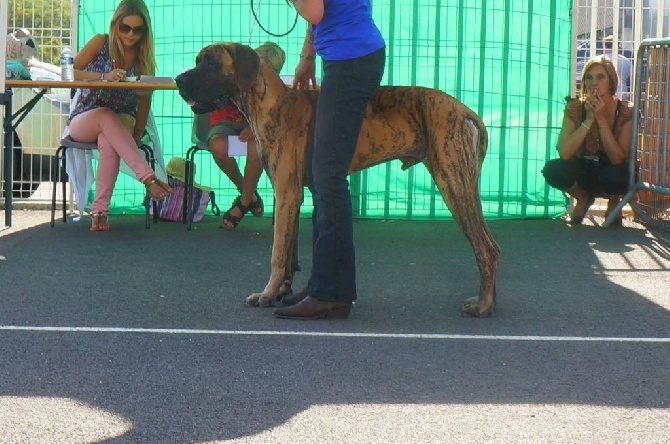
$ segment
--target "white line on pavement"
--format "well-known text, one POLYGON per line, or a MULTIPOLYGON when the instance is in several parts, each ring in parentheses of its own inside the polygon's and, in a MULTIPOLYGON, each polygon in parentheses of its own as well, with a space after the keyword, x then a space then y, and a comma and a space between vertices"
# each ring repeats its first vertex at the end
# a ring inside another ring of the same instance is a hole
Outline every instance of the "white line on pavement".
POLYGON ((70 327, 26 326, 0 326, 0 330, 11 331, 63 332, 68 333, 74 332, 95 333, 129 333, 183 335, 230 335, 253 336, 297 336, 375 338, 408 339, 468 340, 519 341, 551 341, 555 342, 564 341, 587 342, 636 342, 659 343, 670 343, 670 337, 592 337, 570 336, 527 336, 477 335, 439 334, 411 334, 375 333, 320 332, 278 331, 213 330, 189 329, 118 328, 114 327, 70 327))

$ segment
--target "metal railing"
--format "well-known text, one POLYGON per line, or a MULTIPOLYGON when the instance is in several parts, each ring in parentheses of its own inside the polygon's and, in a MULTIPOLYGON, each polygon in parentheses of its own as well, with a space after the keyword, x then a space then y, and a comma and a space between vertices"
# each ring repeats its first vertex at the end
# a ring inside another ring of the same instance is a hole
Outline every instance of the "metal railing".
POLYGON ((633 119, 629 167, 629 190, 614 211, 610 212, 604 223, 604 227, 608 227, 626 203, 630 203, 635 212, 636 219, 666 229, 670 229, 670 158, 668 152, 670 140, 670 38, 664 39, 647 39, 642 41, 637 52, 635 73, 634 114, 637 118, 633 119))

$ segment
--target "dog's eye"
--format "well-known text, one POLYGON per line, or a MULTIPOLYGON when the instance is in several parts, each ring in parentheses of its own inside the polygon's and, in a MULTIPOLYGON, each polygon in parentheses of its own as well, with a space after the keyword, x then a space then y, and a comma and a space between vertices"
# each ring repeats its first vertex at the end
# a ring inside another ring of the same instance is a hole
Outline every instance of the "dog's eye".
POLYGON ((219 61, 214 58, 214 57, 208 55, 204 57, 204 59, 200 62, 203 64, 207 67, 216 69, 220 66, 219 61))

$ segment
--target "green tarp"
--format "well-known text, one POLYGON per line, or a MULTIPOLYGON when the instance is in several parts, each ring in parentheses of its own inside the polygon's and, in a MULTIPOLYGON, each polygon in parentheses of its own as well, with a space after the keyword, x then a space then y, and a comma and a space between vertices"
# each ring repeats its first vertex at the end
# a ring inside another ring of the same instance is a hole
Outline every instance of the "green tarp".
MULTIPOLYGON (((564 99, 570 92, 571 35, 570 0, 533 1, 529 0, 372 0, 374 16, 387 42, 387 67, 382 84, 417 85, 437 88, 457 97, 481 116, 489 131, 489 148, 480 179, 480 189, 485 216, 490 219, 550 217, 563 212, 566 198, 560 193, 548 188, 540 172, 547 159, 555 156, 555 145, 561 122, 564 99)), ((299 17, 294 29, 295 11, 282 0, 263 0, 227 2, 147 0, 152 17, 158 66, 157 75, 173 77, 192 66, 198 50, 211 42, 234 41, 257 46, 268 40, 278 43, 288 53, 282 75, 293 75, 305 33, 306 23, 299 17), (284 34, 278 38, 267 33, 284 34)), ((402 172, 399 160, 368 169, 351 177, 351 188, 355 216, 372 218, 447 218, 451 216, 422 164, 402 172)), ((157 121, 166 163, 173 156, 183 156, 191 144, 192 113, 175 91, 159 91, 154 94, 152 110, 157 121)), ((78 43, 80 48, 93 34, 106 32, 117 0, 81 0, 78 18, 78 43)), ((208 153, 197 154, 197 181, 215 188, 220 206, 227 208, 237 193, 228 179, 218 170, 208 153)), ((112 204, 112 212, 141 212, 141 185, 122 175, 117 184, 112 204)), ((268 204, 272 202, 272 190, 264 174, 258 188, 268 204)), ((307 190, 301 214, 311 215, 311 199, 307 190)))

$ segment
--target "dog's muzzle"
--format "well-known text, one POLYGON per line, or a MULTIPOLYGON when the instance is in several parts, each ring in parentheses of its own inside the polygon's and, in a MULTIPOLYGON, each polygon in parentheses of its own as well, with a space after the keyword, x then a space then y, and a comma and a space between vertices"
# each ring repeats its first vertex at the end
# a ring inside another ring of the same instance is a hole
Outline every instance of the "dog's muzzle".
POLYGON ((211 112, 215 110, 224 108, 232 103, 229 96, 223 96, 211 98, 204 100, 197 97, 194 83, 185 74, 187 73, 181 73, 175 80, 179 93, 182 98, 191 108, 195 114, 203 114, 211 112))

